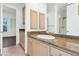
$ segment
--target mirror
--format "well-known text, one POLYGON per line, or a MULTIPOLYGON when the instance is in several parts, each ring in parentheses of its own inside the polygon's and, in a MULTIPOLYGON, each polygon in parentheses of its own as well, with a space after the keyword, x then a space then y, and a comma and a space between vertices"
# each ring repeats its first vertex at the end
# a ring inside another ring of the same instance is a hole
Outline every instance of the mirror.
POLYGON ((66 3, 49 3, 48 5, 47 3, 47 7, 48 19, 47 17, 48 23, 47 24, 48 32, 52 32, 57 34, 70 35, 75 36, 79 36, 79 4, 75 3, 68 4, 66 3))
POLYGON ((63 35, 67 34, 67 5, 61 7, 59 7, 58 14, 58 22, 57 20, 58 26, 57 25, 58 28, 58 33, 61 34, 65 34, 63 35))

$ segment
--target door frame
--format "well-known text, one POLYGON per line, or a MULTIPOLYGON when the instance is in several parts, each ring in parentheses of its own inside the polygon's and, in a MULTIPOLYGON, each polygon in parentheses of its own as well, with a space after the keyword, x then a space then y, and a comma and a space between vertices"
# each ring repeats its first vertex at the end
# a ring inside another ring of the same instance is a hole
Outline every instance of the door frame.
MULTIPOLYGON (((1 39, 1 55, 3 50, 3 6, 8 7, 8 8, 11 8, 16 10, 16 19, 17 19, 17 9, 14 7, 10 5, 4 4, 4 3, 1 3, 1 19, 2 21, 1 22, 2 39, 1 39)), ((16 26, 16 45, 17 45, 17 26, 16 26)), ((16 23, 16 24, 18 24, 16 23)), ((16 21, 17 22, 17 21, 16 21)))

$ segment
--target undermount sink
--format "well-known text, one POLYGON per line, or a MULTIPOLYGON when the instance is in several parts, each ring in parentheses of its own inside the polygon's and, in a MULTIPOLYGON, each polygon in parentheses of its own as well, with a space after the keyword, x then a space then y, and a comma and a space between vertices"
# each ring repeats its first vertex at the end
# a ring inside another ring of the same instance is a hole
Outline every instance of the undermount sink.
POLYGON ((35 36, 38 38, 45 39, 55 39, 55 37, 51 35, 46 35, 43 34, 35 36))

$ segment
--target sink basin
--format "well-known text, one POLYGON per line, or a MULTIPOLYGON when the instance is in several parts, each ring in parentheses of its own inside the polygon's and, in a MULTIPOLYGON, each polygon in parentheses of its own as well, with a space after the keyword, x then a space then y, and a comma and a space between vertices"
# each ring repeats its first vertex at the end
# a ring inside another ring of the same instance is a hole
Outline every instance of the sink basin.
POLYGON ((39 35, 35 36, 38 38, 45 39, 55 39, 55 37, 51 35, 46 35, 42 34, 44 35, 39 35))

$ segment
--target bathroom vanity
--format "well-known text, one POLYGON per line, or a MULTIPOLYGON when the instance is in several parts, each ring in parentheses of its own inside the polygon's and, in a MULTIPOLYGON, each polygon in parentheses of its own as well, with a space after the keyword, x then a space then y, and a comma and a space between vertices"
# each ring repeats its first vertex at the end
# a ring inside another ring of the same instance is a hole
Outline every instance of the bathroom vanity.
MULTIPOLYGON (((39 38, 36 36, 41 34, 37 33, 39 34, 33 33, 35 34, 32 33, 30 34, 28 34, 28 54, 31 56, 78 56, 79 54, 79 49, 78 48, 79 44, 78 40, 79 41, 78 39, 71 39, 67 37, 61 37, 53 36, 56 38, 52 39, 45 39, 39 38), (76 49, 76 47, 77 47, 77 48, 76 49)), ((44 33, 43 35, 48 35, 48 34, 44 33)), ((50 35, 52 34, 49 34, 49 36, 50 35)))

